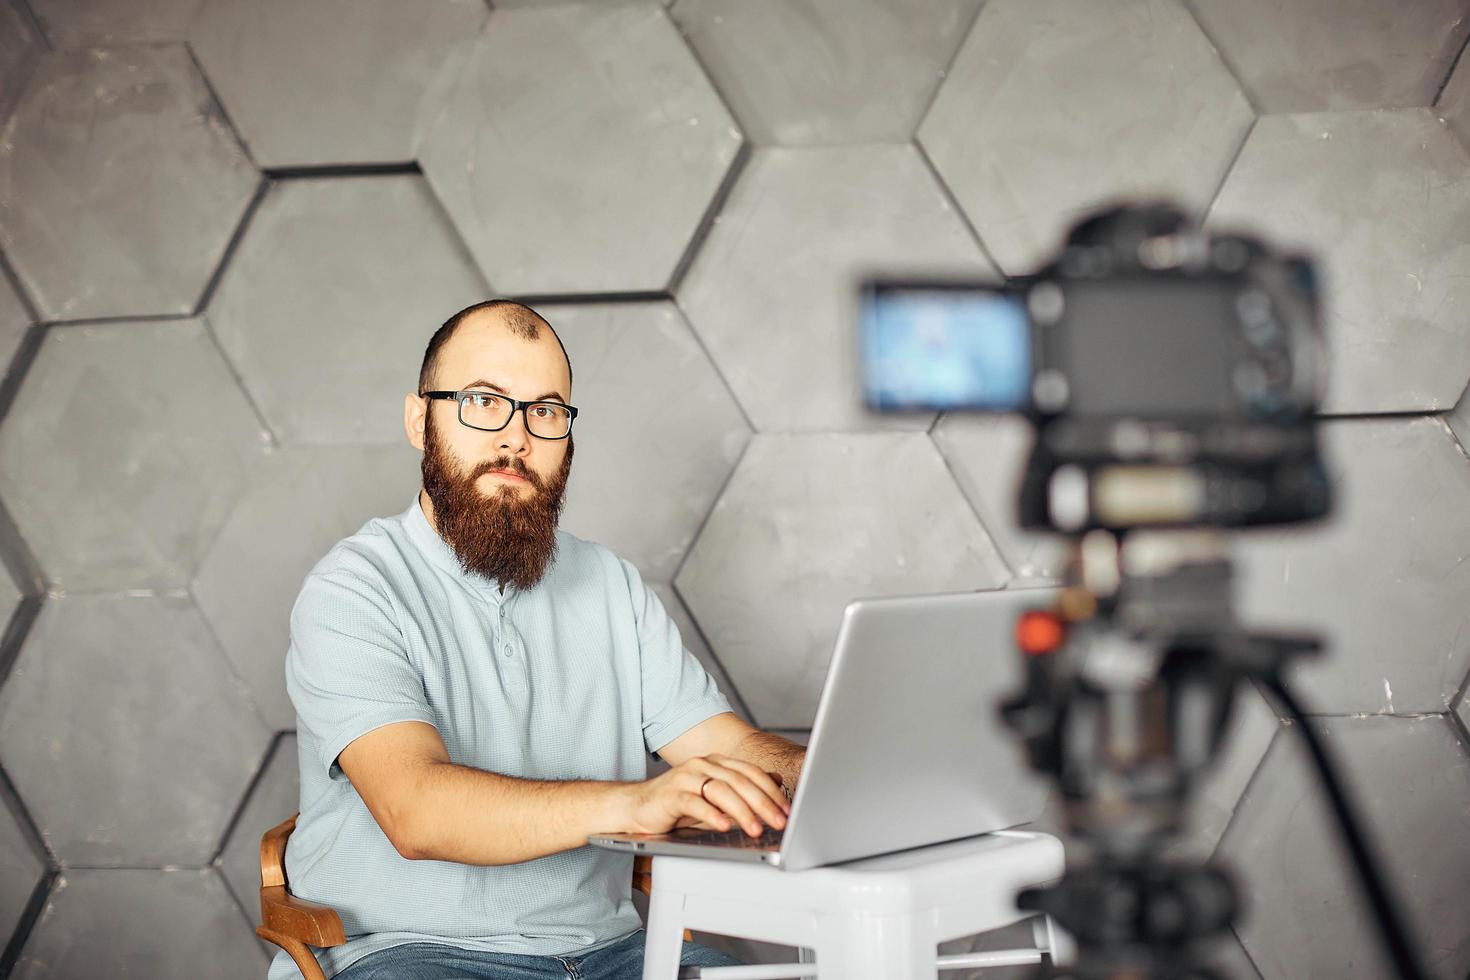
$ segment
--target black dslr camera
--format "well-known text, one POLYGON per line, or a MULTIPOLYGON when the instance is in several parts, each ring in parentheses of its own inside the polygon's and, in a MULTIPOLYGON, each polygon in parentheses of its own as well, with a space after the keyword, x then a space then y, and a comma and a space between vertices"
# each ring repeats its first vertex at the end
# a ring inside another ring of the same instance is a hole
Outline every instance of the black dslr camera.
POLYGON ((876 411, 1013 412, 1031 419, 1035 438, 1019 489, 1020 525, 1065 536, 1070 553, 1058 605, 1025 613, 1016 626, 1027 683, 1000 711, 1023 742, 1031 765, 1055 781, 1069 830, 1088 857, 1055 885, 1021 893, 1020 907, 1051 914, 1077 940, 1077 963, 1044 967, 1039 976, 1091 980, 1215 978, 1207 962, 1239 910, 1237 888, 1225 869, 1160 856, 1184 828, 1190 789, 1219 753, 1240 684, 1256 681, 1289 713, 1312 752, 1396 963, 1404 977, 1423 977, 1331 765, 1281 675, 1285 663, 1319 648, 1315 637, 1250 632, 1235 621, 1226 528, 1307 522, 1328 516, 1332 495, 1315 421, 1325 376, 1319 294, 1312 263, 1244 236, 1208 233, 1171 206, 1156 205, 1105 210, 1075 226, 1057 258, 1038 274, 1001 287, 949 281, 876 280, 863 286, 860 349, 865 402, 876 411))

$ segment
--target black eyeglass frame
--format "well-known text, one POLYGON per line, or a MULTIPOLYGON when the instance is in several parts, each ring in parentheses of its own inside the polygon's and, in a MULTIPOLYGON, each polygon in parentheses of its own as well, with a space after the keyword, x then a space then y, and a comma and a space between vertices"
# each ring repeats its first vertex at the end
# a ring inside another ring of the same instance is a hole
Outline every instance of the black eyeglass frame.
POLYGON ((428 391, 419 393, 420 397, 427 399, 454 399, 457 403, 457 416, 460 424, 478 431, 498 432, 510 425, 518 411, 523 414, 527 433, 533 437, 547 441, 559 441, 569 437, 579 410, 573 406, 561 402, 546 400, 520 401, 500 392, 477 389, 455 391, 428 391), (463 404, 470 396, 488 396, 500 398, 511 403, 513 407, 505 423, 495 429, 488 429, 465 422, 463 418, 463 404), (557 437, 546 437, 533 432, 529 424, 529 416, 525 415, 526 408, 539 404, 551 405, 569 412, 568 429, 564 435, 557 437))

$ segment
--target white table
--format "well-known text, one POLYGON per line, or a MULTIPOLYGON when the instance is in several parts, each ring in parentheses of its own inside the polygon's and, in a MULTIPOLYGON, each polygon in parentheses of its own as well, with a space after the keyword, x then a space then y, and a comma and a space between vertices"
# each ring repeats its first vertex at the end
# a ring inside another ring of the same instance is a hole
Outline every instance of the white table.
POLYGON ((829 867, 787 872, 762 863, 664 856, 655 857, 643 980, 676 980, 683 930, 690 929, 813 949, 816 963, 706 968, 699 975, 710 980, 754 980, 779 977, 818 976, 824 980, 935 980, 939 970, 1040 962, 1043 951, 1066 963, 1070 955, 1069 941, 1045 917, 1036 918, 1035 947, 1022 950, 938 957, 938 943, 998 928, 1035 914, 1017 910, 1014 897, 1021 888, 1053 881, 1064 873, 1063 848, 1057 838, 1041 833, 1007 831, 829 867))

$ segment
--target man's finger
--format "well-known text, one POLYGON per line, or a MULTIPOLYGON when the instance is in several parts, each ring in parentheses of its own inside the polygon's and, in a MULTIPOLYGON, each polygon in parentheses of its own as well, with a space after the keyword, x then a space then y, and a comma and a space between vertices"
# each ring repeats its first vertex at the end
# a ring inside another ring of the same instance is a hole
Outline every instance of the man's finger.
POLYGON ((789 804, 777 781, 771 778, 772 774, 765 771, 754 765, 742 760, 728 759, 723 763, 727 768, 734 769, 743 774, 767 796, 783 814, 789 813, 789 804))
MULTIPOLYGON (((764 829, 763 818, 734 784, 725 778, 716 778, 706 785, 703 797, 716 805, 738 823, 747 835, 754 837, 760 836, 764 829)), ((730 773, 734 779, 739 779, 738 773, 730 773)))
POLYGON ((697 793, 683 792, 677 797, 681 812, 696 821, 705 823, 723 832, 731 829, 731 821, 719 807, 697 793))
MULTIPOLYGON (((767 786, 757 783, 741 769, 732 766, 725 770, 725 774, 719 781, 729 788, 730 793, 748 808, 758 820, 771 827, 781 829, 785 824, 784 799, 780 804, 772 797, 767 786)), ((717 800, 726 811, 735 814, 726 803, 728 797, 722 794, 717 800)), ((739 817, 749 833, 749 823, 742 813, 739 817)), ((705 796, 713 798, 709 791, 714 790, 716 783, 710 783, 705 796)), ((761 782, 770 785, 761 773, 761 782)))

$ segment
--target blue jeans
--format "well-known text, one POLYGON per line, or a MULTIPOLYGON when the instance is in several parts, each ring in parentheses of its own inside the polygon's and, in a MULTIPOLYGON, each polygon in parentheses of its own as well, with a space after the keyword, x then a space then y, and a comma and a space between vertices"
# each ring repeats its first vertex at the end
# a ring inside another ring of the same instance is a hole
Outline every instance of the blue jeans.
MULTIPOLYGON (((645 933, 640 929, 621 940, 584 955, 548 956, 472 951, 435 943, 409 943, 370 954, 336 975, 334 980, 642 980, 645 933)), ((683 943, 681 965, 716 966, 740 965, 736 960, 716 950, 690 942, 683 943)))

